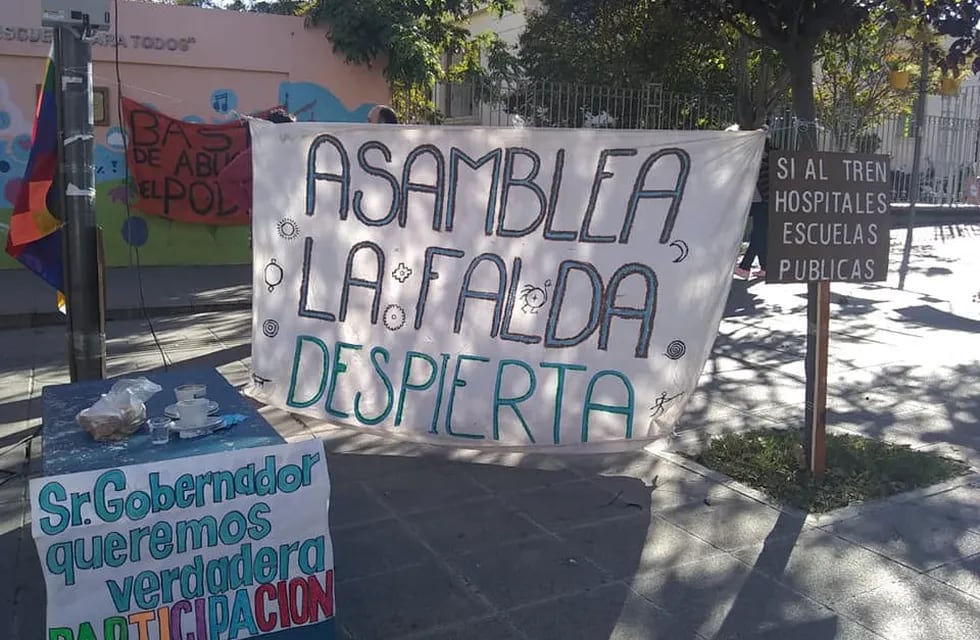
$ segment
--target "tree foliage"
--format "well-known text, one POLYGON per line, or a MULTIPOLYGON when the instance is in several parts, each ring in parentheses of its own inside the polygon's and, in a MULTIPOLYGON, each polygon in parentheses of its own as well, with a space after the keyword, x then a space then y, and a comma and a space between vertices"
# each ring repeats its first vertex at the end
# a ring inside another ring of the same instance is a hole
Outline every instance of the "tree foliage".
MULTIPOLYGON (((428 86, 445 76, 444 59, 447 54, 464 54, 473 48, 474 38, 461 22, 471 12, 474 3, 467 0, 316 0, 308 15, 311 22, 328 26, 334 50, 342 54, 348 62, 370 66, 384 60, 383 73, 394 87, 428 86)), ((512 0, 490 0, 490 9, 500 13, 513 8, 512 0)))
POLYGON ((936 33, 921 33, 917 24, 906 17, 890 23, 880 11, 850 35, 831 34, 818 45, 818 76, 815 83, 815 103, 818 120, 834 135, 840 148, 871 152, 878 146, 871 140, 869 130, 877 126, 888 116, 911 113, 918 87, 922 46, 926 45, 933 55, 930 83, 938 84, 939 66, 945 59, 936 33), (901 88, 892 86, 890 76, 892 72, 907 74, 907 87, 901 88))
POLYGON ((710 28, 683 7, 666 0, 545 0, 540 11, 529 16, 527 27, 520 40, 520 61, 529 79, 618 87, 640 88, 652 83, 660 85, 668 92, 661 116, 654 124, 658 126, 718 126, 724 113, 724 124, 729 124, 733 113, 742 127, 757 127, 775 103, 786 93, 788 79, 778 59, 764 48, 748 40, 730 26, 715 24, 710 28))
POLYGON ((813 67, 818 47, 827 37, 852 38, 859 34, 861 29, 875 18, 883 17, 894 25, 904 17, 917 26, 951 38, 952 44, 941 58, 942 69, 958 74, 973 54, 980 52, 980 39, 976 28, 980 14, 980 0, 670 0, 678 6, 717 24, 726 24, 773 49, 780 57, 790 72, 794 112, 805 126, 800 129, 799 143, 802 149, 816 149, 813 123, 816 115, 813 81, 813 67))
POLYGON ((529 15, 526 28, 519 40, 519 59, 528 77, 533 79, 621 87, 636 87, 658 82, 674 90, 691 93, 710 92, 729 93, 734 83, 728 34, 723 31, 698 32, 697 23, 684 12, 660 0, 545 0, 541 10, 529 15))

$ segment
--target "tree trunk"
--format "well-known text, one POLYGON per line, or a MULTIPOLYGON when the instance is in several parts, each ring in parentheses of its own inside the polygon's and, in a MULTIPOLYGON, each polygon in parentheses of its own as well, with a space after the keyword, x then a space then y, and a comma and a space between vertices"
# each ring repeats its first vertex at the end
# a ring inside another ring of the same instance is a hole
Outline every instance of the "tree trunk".
MULTIPOLYGON (((820 300, 829 297, 829 285, 825 282, 809 282, 807 288, 807 320, 805 370, 806 385, 804 426, 802 444, 808 467, 814 451, 814 435, 815 417, 820 417, 822 422, 825 412, 824 403, 817 400, 824 394, 817 392, 820 375, 820 361, 825 359, 826 327, 822 331, 818 331, 821 318, 821 308, 828 306, 826 300, 821 304, 820 300), (818 359, 819 344, 824 346, 824 356, 818 359)), ((783 54, 791 75, 791 82, 795 123, 796 150, 806 152, 817 151, 817 146, 813 70, 814 48, 802 44, 783 54)))
POLYGON ((814 47, 802 45, 783 57, 791 74, 791 83, 794 114, 796 118, 795 129, 798 151, 813 151, 817 149, 815 105, 813 82, 814 47))
POLYGON ((739 36, 735 51, 736 85, 736 122, 742 130, 756 130, 764 124, 772 101, 786 89, 773 79, 773 69, 769 61, 763 58, 759 63, 756 72, 757 77, 753 79, 750 57, 754 45, 745 34, 739 36))
POLYGON ((754 106, 754 93, 751 80, 749 56, 750 48, 747 36, 740 34, 736 47, 735 54, 736 82, 735 100, 736 110, 736 120, 740 129, 746 130, 758 128, 755 125, 756 116, 754 106))

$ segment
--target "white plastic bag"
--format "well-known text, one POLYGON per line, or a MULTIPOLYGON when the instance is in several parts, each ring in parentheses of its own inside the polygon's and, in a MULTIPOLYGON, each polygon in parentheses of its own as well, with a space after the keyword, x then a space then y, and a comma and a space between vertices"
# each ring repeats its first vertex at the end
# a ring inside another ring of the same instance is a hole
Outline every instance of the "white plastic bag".
POLYGON ((134 433, 145 420, 146 416, 145 402, 163 388, 145 377, 133 379, 122 379, 115 383, 109 391, 90 407, 81 411, 76 417, 77 422, 97 441, 113 441, 125 439, 134 433))

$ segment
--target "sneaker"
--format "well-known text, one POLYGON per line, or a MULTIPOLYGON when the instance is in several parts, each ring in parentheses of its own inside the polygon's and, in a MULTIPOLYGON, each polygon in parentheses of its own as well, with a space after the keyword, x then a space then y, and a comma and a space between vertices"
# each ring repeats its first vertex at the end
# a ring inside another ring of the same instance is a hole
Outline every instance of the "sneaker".
POLYGON ((766 277, 766 270, 760 269, 756 271, 752 274, 753 279, 754 278, 763 279, 766 277))
POLYGON ((744 279, 748 279, 750 275, 750 271, 747 269, 739 267, 736 267, 734 271, 735 278, 744 279))

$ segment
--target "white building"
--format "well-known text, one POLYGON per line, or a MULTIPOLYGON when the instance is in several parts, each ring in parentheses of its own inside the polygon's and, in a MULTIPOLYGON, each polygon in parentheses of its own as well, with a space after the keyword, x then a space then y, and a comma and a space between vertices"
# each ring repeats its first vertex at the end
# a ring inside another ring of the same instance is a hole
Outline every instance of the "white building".
MULTIPOLYGON (((435 102, 440 111, 445 115, 447 124, 471 124, 489 126, 519 126, 523 123, 517 118, 506 115, 500 105, 487 104, 483 101, 478 89, 471 86, 442 86, 435 89, 435 102)), ((489 8, 487 0, 473 0, 470 14, 464 24, 474 36, 489 31, 494 33, 516 53, 519 43, 519 39, 526 27, 528 13, 539 10, 543 7, 541 0, 515 0, 515 8, 501 16, 489 8)))
POLYGON ((493 31, 506 43, 513 48, 517 47, 519 38, 526 26, 526 16, 528 12, 539 10, 543 7, 541 0, 516 0, 514 10, 506 13, 501 17, 487 8, 486 0, 473 2, 474 8, 465 25, 472 33, 477 34, 487 31, 493 31))

